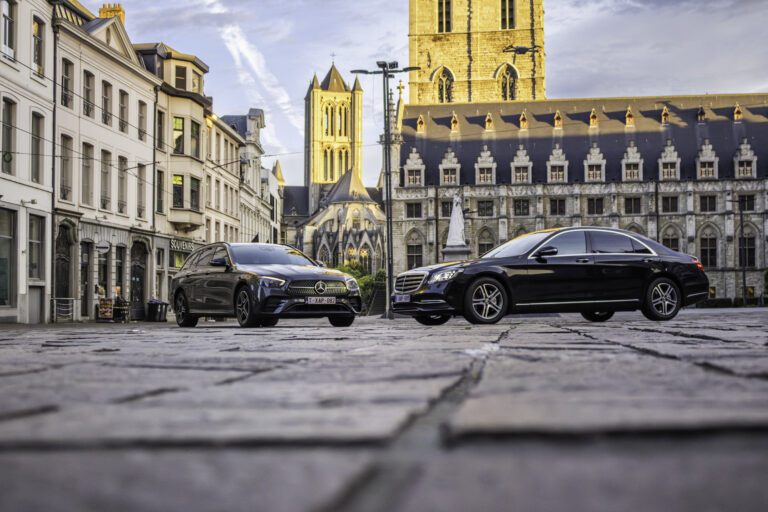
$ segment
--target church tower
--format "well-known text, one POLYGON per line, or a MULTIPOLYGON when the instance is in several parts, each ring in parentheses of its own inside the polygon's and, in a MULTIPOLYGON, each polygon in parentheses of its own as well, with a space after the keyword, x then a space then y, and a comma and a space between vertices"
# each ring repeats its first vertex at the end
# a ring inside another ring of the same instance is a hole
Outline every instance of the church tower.
POLYGON ((544 100, 545 94, 544 12, 542 0, 410 0, 409 47, 409 65, 422 68, 410 73, 410 104, 421 104, 544 100))
POLYGON ((336 67, 333 64, 322 82, 318 82, 317 75, 313 78, 305 99, 305 183, 309 192, 309 214, 315 212, 324 196, 339 179, 348 172, 356 173, 358 178, 362 182, 362 89, 357 78, 351 90, 344 80, 336 67))

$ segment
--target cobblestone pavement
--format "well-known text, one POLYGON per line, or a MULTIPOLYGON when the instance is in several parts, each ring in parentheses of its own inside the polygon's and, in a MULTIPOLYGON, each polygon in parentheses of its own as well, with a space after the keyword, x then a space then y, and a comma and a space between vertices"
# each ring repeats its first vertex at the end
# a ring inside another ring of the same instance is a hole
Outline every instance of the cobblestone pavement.
POLYGON ((495 326, 471 326, 458 318, 441 327, 424 327, 411 320, 359 319, 352 328, 332 328, 323 320, 281 322, 278 327, 244 330, 231 323, 205 323, 194 329, 179 329, 167 324, 61 325, 36 328, 0 326, 0 511, 21 511, 465 511, 767 511, 768 507, 768 310, 685 310, 672 322, 653 324, 637 313, 619 314, 606 324, 590 324, 577 315, 510 317, 495 326))

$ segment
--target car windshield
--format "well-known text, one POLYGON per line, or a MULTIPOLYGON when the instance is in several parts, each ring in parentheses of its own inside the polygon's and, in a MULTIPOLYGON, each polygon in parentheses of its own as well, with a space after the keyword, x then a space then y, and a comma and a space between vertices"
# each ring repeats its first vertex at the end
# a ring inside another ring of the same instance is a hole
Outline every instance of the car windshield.
POLYGON ((523 255, 533 248, 537 244, 552 234, 551 230, 546 232, 536 232, 522 235, 490 251, 482 256, 483 259, 509 257, 523 255))
POLYGON ((234 245, 230 247, 230 252, 232 256, 234 263, 248 265, 263 264, 271 264, 315 266, 316 264, 299 251, 290 247, 279 245, 254 245, 234 245))

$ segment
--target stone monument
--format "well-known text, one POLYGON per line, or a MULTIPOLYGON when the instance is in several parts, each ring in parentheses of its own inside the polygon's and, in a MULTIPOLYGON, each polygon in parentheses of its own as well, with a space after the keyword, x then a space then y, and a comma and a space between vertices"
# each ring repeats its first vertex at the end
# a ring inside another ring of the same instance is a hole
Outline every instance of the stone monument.
POLYGON ((453 206, 450 221, 446 245, 442 250, 443 262, 458 261, 470 258, 470 248, 466 245, 464 229, 463 202, 457 191, 453 198, 453 206))

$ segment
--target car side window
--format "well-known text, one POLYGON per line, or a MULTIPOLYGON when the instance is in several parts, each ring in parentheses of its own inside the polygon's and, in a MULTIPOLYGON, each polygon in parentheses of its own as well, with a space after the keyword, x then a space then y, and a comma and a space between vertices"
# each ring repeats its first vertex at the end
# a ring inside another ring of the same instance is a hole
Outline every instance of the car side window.
POLYGON ((217 247, 215 251, 212 259, 224 258, 228 263, 229 259, 227 251, 224 247, 217 247))
POLYGON ((584 231, 569 231, 556 236, 549 242, 545 242, 543 246, 552 246, 558 249, 557 256, 568 255, 582 255, 587 253, 586 244, 586 236, 584 231))
POLYGON ((213 248, 207 248, 201 254, 199 258, 196 263, 196 267, 209 266, 213 258, 214 250, 213 248))
POLYGON ((199 251, 191 254, 185 261, 180 270, 181 271, 188 271, 195 266, 195 262, 200 254, 200 252, 199 251))
POLYGON ((649 249, 639 242, 633 239, 632 238, 632 243, 634 251, 634 253, 639 254, 652 254, 651 250, 649 249))
POLYGON ((624 235, 610 232, 594 231, 590 231, 590 235, 592 253, 604 253, 613 254, 634 253, 635 251, 632 243, 632 239, 624 235))

